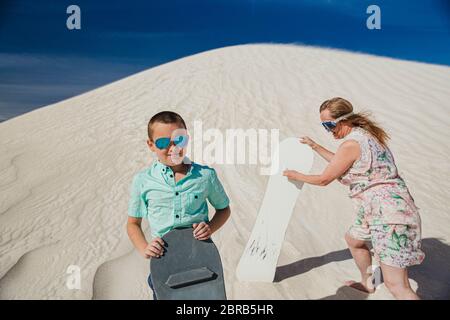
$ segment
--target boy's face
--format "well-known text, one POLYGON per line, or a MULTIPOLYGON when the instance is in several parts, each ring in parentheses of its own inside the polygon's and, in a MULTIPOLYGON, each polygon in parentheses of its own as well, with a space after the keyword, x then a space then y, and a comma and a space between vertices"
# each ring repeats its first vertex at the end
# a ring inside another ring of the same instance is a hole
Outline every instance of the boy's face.
POLYGON ((155 153, 160 161, 164 164, 168 166, 173 166, 177 165, 181 163, 185 155, 186 151, 186 145, 183 146, 183 148, 175 145, 173 141, 177 136, 183 135, 187 136, 187 132, 185 128, 175 123, 168 124, 157 122, 152 124, 152 140, 148 139, 147 143, 151 151, 155 153), (165 149, 160 149, 156 146, 155 142, 161 138, 170 138, 170 142, 169 146, 165 149))

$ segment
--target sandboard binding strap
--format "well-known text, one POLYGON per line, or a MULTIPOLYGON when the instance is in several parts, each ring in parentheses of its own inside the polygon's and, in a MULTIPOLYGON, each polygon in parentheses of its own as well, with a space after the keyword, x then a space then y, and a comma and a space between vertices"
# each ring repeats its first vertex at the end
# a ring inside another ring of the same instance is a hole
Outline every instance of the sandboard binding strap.
POLYGON ((202 267, 194 269, 185 271, 170 275, 165 283, 169 287, 174 289, 183 287, 208 281, 213 280, 217 278, 217 274, 210 270, 206 267, 202 267))

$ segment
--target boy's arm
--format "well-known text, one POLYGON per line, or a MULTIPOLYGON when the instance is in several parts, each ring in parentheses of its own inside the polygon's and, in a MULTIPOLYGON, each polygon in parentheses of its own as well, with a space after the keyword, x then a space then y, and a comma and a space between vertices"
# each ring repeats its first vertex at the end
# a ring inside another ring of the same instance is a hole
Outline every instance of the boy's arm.
POLYGON ((217 209, 215 213, 209 224, 211 229, 211 234, 215 232, 223 226, 230 216, 231 212, 230 208, 228 205, 226 208, 218 210, 217 209))
POLYGON ((219 229, 226 222, 230 215, 231 211, 229 205, 229 199, 220 181, 217 176, 216 171, 212 168, 210 176, 208 189, 209 193, 207 198, 210 203, 216 210, 215 214, 209 223, 201 222, 203 223, 195 223, 193 226, 194 230, 193 232, 196 239, 201 240, 205 240, 209 239, 211 235, 219 229), (216 209, 218 208, 223 208, 221 209, 216 209))
POLYGON ((209 239, 211 235, 223 226, 228 219, 231 213, 230 207, 228 206, 222 209, 217 209, 213 217, 209 223, 202 222, 193 224, 194 232, 194 237, 199 240, 205 240, 209 239))
POLYGON ((158 258, 162 255, 164 251, 164 243, 162 239, 158 237, 153 239, 150 243, 147 242, 141 227, 142 218, 137 218, 129 216, 127 224, 127 232, 130 239, 139 252, 143 257, 147 259, 152 258, 158 258))
POLYGON ((141 255, 145 256, 144 252, 148 245, 141 227, 142 218, 137 218, 128 216, 127 227, 127 232, 130 239, 141 255))

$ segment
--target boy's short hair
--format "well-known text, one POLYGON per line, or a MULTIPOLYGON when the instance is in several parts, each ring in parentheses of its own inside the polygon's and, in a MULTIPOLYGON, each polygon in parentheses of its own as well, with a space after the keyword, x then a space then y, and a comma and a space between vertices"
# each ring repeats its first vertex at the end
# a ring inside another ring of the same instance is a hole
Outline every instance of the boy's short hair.
POLYGON ((184 129, 187 129, 185 122, 182 117, 178 114, 174 112, 170 111, 163 111, 156 114, 152 117, 148 123, 148 136, 151 141, 152 139, 152 125, 156 122, 167 124, 172 124, 174 123, 184 127, 184 129))

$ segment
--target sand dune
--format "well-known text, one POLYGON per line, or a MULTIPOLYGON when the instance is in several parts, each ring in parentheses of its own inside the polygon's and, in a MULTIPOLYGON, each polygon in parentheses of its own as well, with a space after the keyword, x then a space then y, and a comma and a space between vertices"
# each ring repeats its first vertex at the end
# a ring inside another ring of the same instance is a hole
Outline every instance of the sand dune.
MULTIPOLYGON (((151 156, 145 144, 147 120, 155 113, 170 107, 181 114, 190 126, 197 120, 203 121, 203 128, 243 128, 280 129, 280 138, 307 135, 331 149, 338 145, 320 126, 317 108, 323 100, 333 96, 343 96, 353 102, 357 111, 368 108, 393 137, 390 144, 400 170, 421 210, 426 260, 422 266, 412 268, 410 276, 420 295, 426 298, 450 298, 450 220, 449 191, 450 155, 449 132, 450 68, 325 49, 283 45, 248 45, 213 50, 156 67, 81 95, 0 123, 0 299, 150 299, 146 281, 148 263, 133 250, 125 231, 128 191, 133 174, 151 162, 151 156), (68 265, 78 265, 81 270, 81 290, 69 290, 66 286, 68 265)), ((357 277, 357 270, 347 250, 343 236, 354 215, 345 187, 336 182, 325 188, 306 186, 298 200, 280 257, 275 284, 239 283, 234 272, 252 228, 268 178, 259 174, 258 165, 215 165, 231 200, 232 218, 214 237, 223 259, 228 299, 392 299, 383 286, 370 298, 341 285, 345 280, 357 277)), ((313 173, 325 168, 325 162, 316 155, 313 173)))

